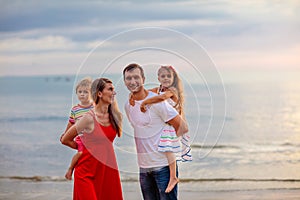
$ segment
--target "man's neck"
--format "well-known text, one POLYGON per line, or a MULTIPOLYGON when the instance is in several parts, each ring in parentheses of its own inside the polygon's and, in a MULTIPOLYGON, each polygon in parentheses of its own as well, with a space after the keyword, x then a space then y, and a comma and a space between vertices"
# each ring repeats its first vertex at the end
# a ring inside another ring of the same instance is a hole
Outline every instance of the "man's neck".
POLYGON ((145 99, 148 95, 148 91, 147 90, 143 88, 143 90, 142 88, 139 92, 133 93, 133 96, 134 100, 138 100, 137 101, 145 99))

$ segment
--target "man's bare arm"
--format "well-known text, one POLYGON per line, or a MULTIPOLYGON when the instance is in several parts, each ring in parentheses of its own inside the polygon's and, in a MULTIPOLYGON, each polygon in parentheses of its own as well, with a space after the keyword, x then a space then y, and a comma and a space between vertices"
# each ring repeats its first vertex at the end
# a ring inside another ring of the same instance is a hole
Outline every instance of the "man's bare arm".
POLYGON ((179 115, 176 116, 172 119, 167 122, 169 124, 173 126, 176 132, 176 134, 178 137, 183 135, 184 134, 188 132, 188 126, 185 120, 183 120, 183 118, 179 115))

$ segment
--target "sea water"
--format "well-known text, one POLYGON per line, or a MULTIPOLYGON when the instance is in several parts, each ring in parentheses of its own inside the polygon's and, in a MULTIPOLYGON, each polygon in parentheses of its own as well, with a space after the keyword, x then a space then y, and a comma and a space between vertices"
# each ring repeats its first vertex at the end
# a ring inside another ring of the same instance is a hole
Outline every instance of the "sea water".
MULTIPOLYGON (((201 83, 194 83, 185 87, 185 113, 189 126, 193 158, 193 162, 178 163, 180 181, 189 182, 191 190, 220 190, 229 189, 247 190, 256 188, 300 189, 300 85, 287 79, 281 82, 271 81, 245 82, 224 82, 224 84, 215 84, 205 85, 201 83)), ((74 94, 74 85, 77 81, 76 76, 64 76, 7 77, 0 77, 0 102, 1 106, 0 119, 0 178, 5 179, 13 178, 26 179, 34 179, 50 181, 64 181, 64 176, 72 157, 76 151, 62 145, 59 141, 60 135, 65 131, 71 106, 78 103, 74 94)), ((124 130, 122 138, 116 138, 114 144, 122 181, 138 181, 138 171, 135 147, 132 129, 126 118, 123 107, 128 98, 128 91, 124 86, 120 75, 112 75, 115 84, 119 106, 124 115, 124 130)))

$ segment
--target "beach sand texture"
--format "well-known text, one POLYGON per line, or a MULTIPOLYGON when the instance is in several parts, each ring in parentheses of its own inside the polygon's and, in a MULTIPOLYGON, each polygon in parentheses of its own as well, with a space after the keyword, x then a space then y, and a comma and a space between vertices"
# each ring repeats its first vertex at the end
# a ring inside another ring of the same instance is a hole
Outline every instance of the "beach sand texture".
MULTIPOLYGON (((4 179, 0 179, 0 199, 3 200, 68 200, 72 199, 73 181, 59 181, 55 182, 51 181, 32 181, 24 180, 4 179)), ((285 200, 299 200, 300 196, 300 189, 277 189, 268 188, 262 189, 240 190, 228 189, 224 184, 224 191, 221 184, 211 183, 212 187, 214 185, 216 189, 205 191, 201 189, 201 182, 198 186, 200 191, 195 191, 195 185, 190 191, 190 183, 180 183, 179 195, 179 199, 184 200, 227 200, 231 199, 238 200, 253 200, 257 199, 270 200, 280 199, 285 200)), ((138 182, 122 182, 123 190, 124 200, 141 200, 142 198, 138 182)))

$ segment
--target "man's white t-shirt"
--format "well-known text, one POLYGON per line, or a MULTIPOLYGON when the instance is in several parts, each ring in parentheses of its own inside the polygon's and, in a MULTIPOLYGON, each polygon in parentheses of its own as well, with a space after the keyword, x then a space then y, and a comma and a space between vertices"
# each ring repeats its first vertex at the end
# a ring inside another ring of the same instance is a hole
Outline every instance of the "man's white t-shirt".
POLYGON ((144 113, 140 111, 140 106, 142 102, 146 99, 158 95, 150 91, 148 95, 144 100, 139 101, 135 101, 135 105, 131 106, 128 101, 125 105, 125 110, 128 118, 130 122, 134 129, 134 134, 137 152, 138 160, 139 167, 144 168, 160 167, 168 165, 168 161, 166 156, 163 152, 158 152, 158 147, 159 141, 161 134, 166 122, 174 118, 178 113, 170 104, 165 101, 153 104, 148 107, 146 112, 144 113))

